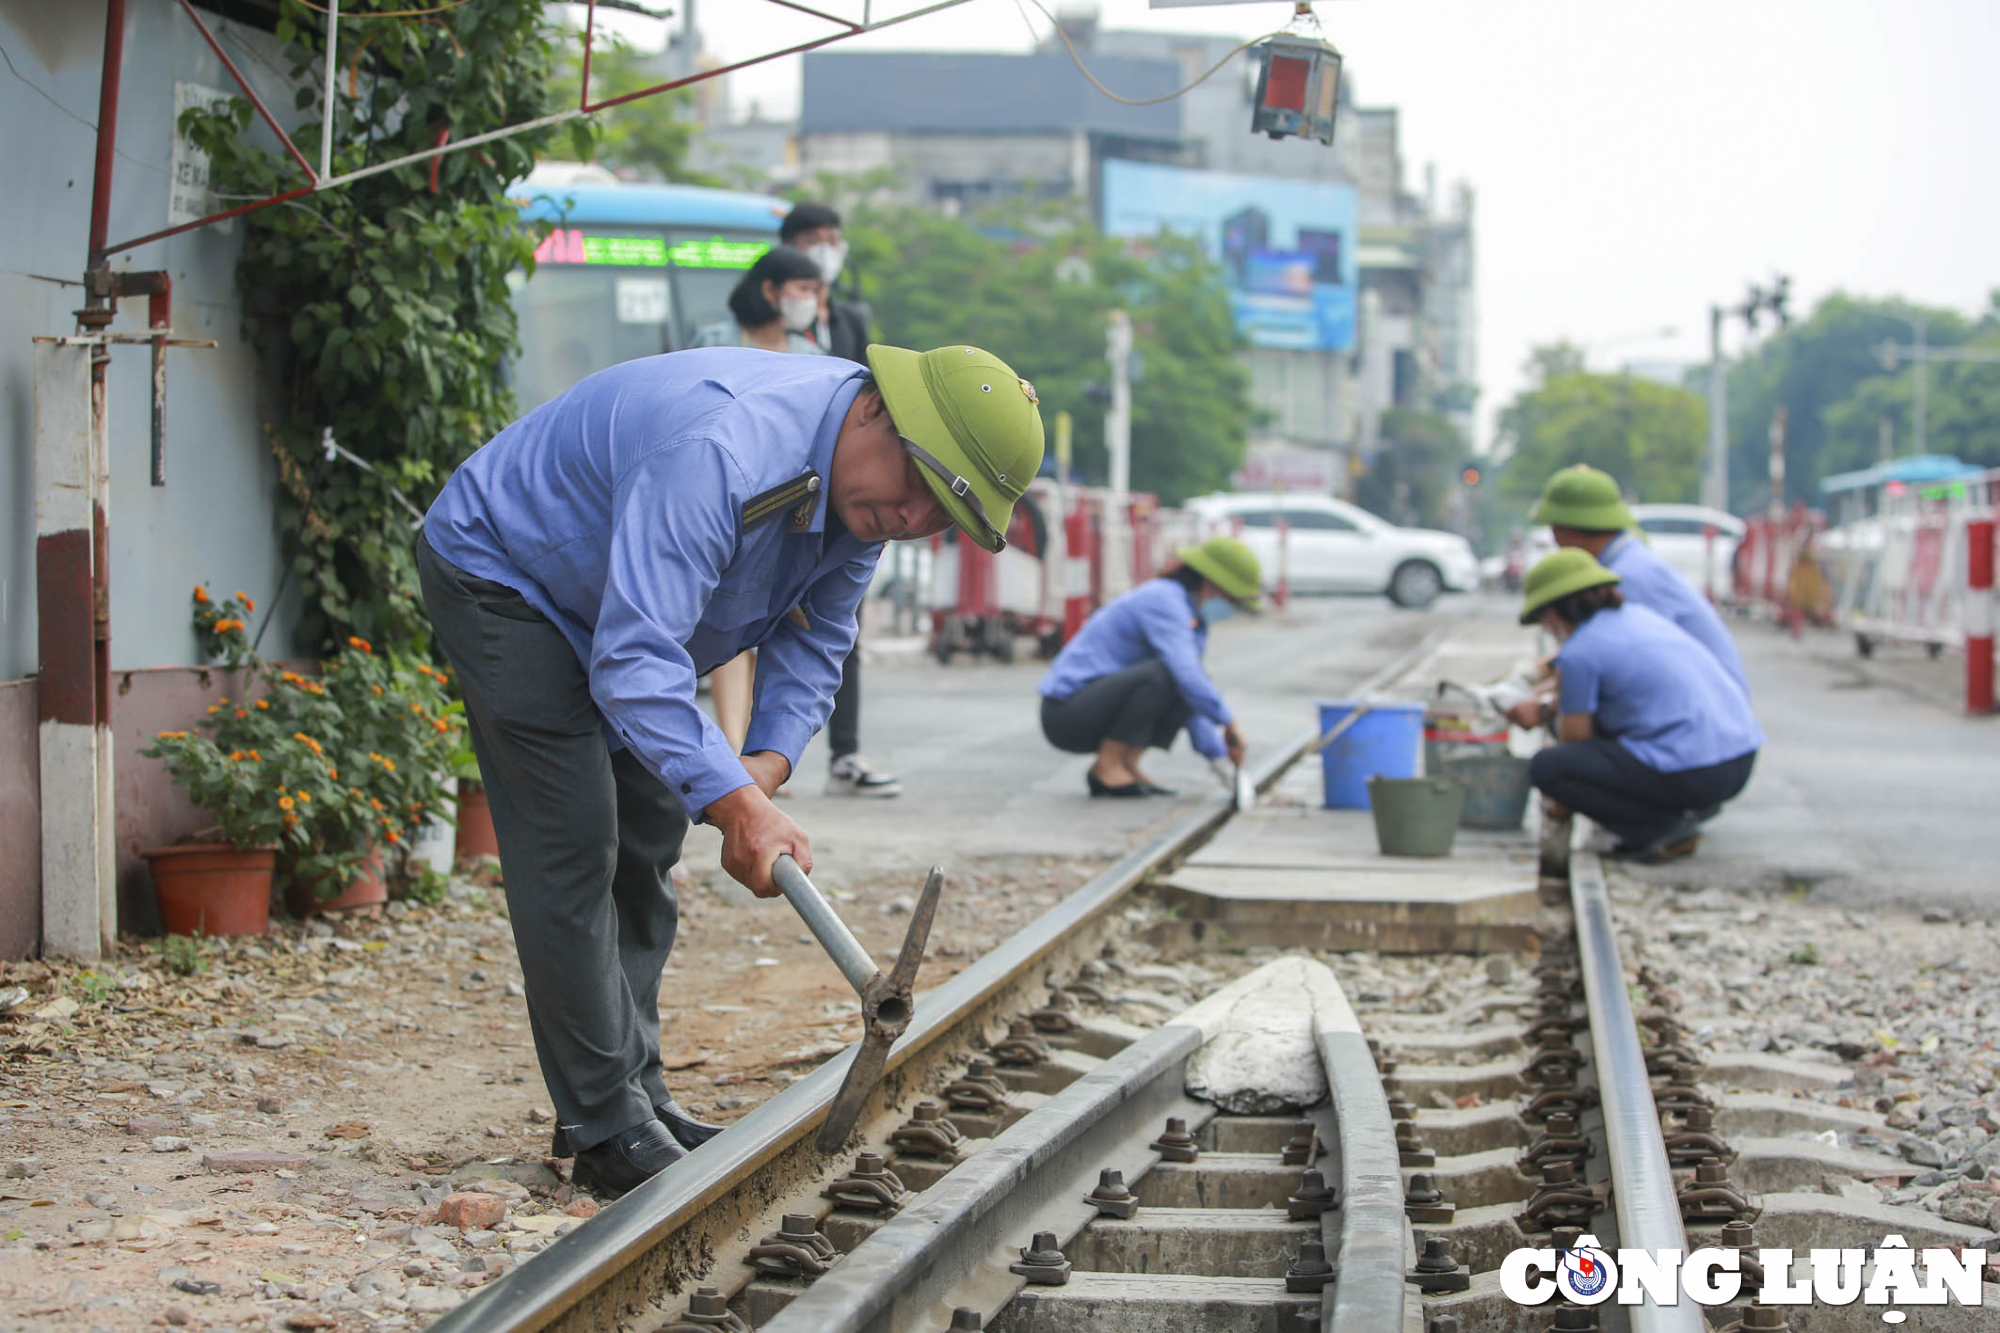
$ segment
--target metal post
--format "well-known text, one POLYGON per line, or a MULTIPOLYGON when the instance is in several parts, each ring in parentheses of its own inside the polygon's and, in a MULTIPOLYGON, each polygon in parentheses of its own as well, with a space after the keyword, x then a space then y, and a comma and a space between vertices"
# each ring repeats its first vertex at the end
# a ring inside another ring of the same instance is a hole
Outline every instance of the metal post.
POLYGON ((1966 651, 1966 707, 1968 714, 1983 715, 1994 712, 1995 696, 1994 591, 1995 557, 1995 521, 1991 517, 1970 519, 1966 526, 1967 552, 1967 586, 1963 617, 1966 651))
POLYGON ((324 100, 319 174, 322 179, 332 176, 332 154, 334 122, 337 105, 337 31, 340 5, 338 0, 329 0, 326 10, 326 47, 323 96, 324 100))
POLYGON ((1915 451, 1918 456, 1927 455, 1927 322, 1921 318, 1912 320, 1916 333, 1916 364, 1914 420, 1915 451))
POLYGON ((1131 562, 1129 512, 1129 483, 1131 400, 1129 370, 1133 339, 1129 317, 1122 309, 1109 312, 1106 342, 1106 357, 1110 372, 1111 400, 1104 425, 1109 471, 1104 530, 1106 590, 1107 600, 1129 588, 1131 562))
POLYGON ((1708 468, 1704 488, 1703 503, 1710 508, 1726 511, 1728 506, 1729 480, 1728 476, 1725 368, 1721 351, 1722 307, 1712 304, 1710 314, 1711 357, 1708 391, 1709 433, 1708 468))
POLYGON ((1780 404, 1774 411, 1769 431, 1769 473, 1771 489, 1768 512, 1774 528, 1783 521, 1785 478, 1785 446, 1787 422, 1787 408, 1780 404))
POLYGON ((100 756, 97 693, 94 558, 101 532, 97 516, 92 361, 96 346, 85 339, 36 344, 34 410, 39 675, 38 684, 41 844, 41 947, 43 955, 94 960, 115 930, 115 901, 107 870, 113 849, 109 802, 101 798, 108 783, 108 746, 100 756))

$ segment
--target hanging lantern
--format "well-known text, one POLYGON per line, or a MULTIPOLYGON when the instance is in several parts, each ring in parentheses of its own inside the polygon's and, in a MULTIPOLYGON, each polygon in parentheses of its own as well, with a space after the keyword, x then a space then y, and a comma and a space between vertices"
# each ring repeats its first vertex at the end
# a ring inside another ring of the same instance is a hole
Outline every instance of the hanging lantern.
POLYGON ((1252 131, 1265 133, 1275 139, 1294 136, 1316 139, 1326 145, 1332 144, 1341 60, 1340 53, 1324 41, 1283 33, 1273 37, 1258 48, 1261 65, 1254 101, 1252 131))

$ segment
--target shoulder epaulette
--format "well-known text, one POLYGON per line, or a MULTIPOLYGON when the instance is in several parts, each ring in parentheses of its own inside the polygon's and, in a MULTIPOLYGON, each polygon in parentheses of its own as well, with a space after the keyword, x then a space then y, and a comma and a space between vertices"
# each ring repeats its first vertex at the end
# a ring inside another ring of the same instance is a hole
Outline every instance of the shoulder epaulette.
POLYGON ((755 496, 745 502, 741 511, 742 526, 747 529, 789 510, 793 510, 792 527, 802 529, 810 523, 812 510, 821 487, 821 479, 817 471, 809 471, 755 496))

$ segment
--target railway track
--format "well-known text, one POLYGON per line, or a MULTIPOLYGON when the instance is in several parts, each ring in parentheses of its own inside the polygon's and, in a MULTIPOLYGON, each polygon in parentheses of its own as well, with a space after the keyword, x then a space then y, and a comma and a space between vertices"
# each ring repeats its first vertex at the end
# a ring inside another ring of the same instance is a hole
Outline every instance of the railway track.
MULTIPOLYGON (((1688 1333, 1735 1319, 1747 1330, 1879 1327, 1879 1312, 1852 1307, 1803 1318, 1797 1309, 1679 1303, 1524 1304, 1502 1291, 1501 1267, 1524 1246, 1567 1250, 1588 1234, 1607 1249, 1828 1243, 1875 1225, 1794 1189, 1827 1162, 1779 1135, 1821 1124, 1802 1109, 1712 1096, 1667 987, 1623 959, 1600 866, 1554 828, 1541 840, 1540 959, 1531 973, 1435 1020, 1392 1012, 1375 996, 1351 1002, 1333 968, 1293 955, 1246 973, 1160 1027, 1120 1022, 1110 1001, 1131 978, 1120 957, 1132 894, 1181 863, 1231 819, 1221 797, 1191 813, 955 977, 924 995, 846 1154, 822 1157, 811 1144, 852 1056, 842 1055, 771 1099, 717 1139, 487 1287, 433 1327, 439 1333, 754 1330, 771 1333, 849 1330, 1143 1333, 1511 1333, 1516 1330, 1688 1333), (1325 1087, 1305 1110, 1233 1114, 1187 1091, 1217 1040, 1283 1053, 1288 1075, 1325 1087)), ((1928 1213, 1877 1207, 1918 1246, 1967 1241, 1928 1213)), ((1441 630, 1364 683, 1361 693, 1387 690, 1440 650, 1441 630)), ((1253 775, 1260 791, 1277 787, 1314 737, 1305 733, 1253 775)), ((1975 1329, 1980 1310, 1933 1310, 1922 1327, 1975 1329)), ((1192 933, 1217 954, 1228 949, 1225 924, 1192 933)), ((1518 840, 1509 850, 1533 879, 1534 845, 1518 840)), ((1902 1164, 1882 1157, 1845 1168, 1894 1173, 1902 1164)))

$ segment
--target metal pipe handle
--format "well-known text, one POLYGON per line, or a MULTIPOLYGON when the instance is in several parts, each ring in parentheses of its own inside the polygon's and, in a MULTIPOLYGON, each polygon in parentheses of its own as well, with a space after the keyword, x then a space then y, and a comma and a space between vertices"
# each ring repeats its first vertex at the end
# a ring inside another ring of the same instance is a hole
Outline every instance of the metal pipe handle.
POLYGON ((780 854, 773 867, 773 879, 858 995, 863 993, 879 972, 876 963, 836 913, 830 903, 790 855, 780 854))

